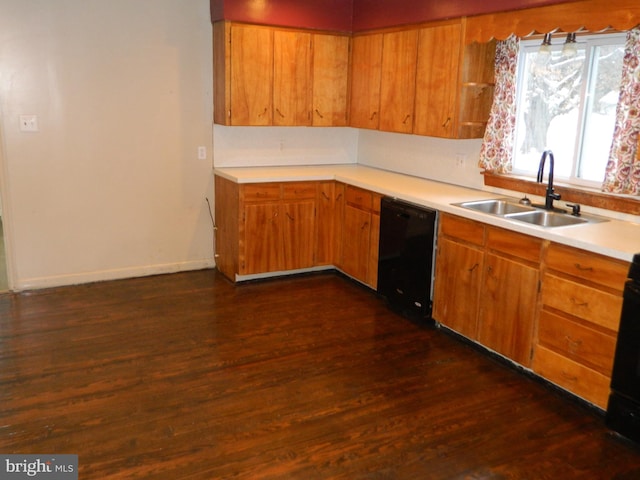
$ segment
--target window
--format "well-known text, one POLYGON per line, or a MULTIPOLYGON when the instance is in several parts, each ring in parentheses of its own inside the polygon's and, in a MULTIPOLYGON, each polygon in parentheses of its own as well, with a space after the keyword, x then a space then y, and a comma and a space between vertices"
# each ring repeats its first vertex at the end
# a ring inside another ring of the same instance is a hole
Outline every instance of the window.
POLYGON ((521 174, 536 175, 540 158, 544 150, 552 150, 555 158, 555 177, 572 184, 598 187, 602 184, 612 139, 625 49, 625 33, 581 36, 576 39, 575 49, 564 48, 564 39, 551 46, 549 52, 540 52, 540 39, 521 41, 518 69, 516 135, 513 156, 513 172, 521 174))

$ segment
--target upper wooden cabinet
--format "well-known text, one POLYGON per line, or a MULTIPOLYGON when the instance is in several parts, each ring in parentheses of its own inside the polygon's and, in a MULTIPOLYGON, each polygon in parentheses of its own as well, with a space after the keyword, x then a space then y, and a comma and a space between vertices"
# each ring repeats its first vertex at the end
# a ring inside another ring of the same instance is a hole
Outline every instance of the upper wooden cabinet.
POLYGON ((351 64, 351 83, 350 126, 447 138, 479 138, 483 136, 493 98, 495 43, 464 45, 465 25, 462 20, 451 20, 405 30, 354 35, 351 64))
POLYGON ((349 53, 350 37, 343 35, 313 34, 313 86, 312 90, 313 104, 313 126, 347 126, 349 53))
POLYGON ((379 130, 404 133, 412 133, 413 129, 414 113, 416 64, 418 41, 418 30, 404 30, 396 32, 384 33, 383 38, 383 44, 380 93, 380 113, 379 130))
POLYGON ((311 34, 307 32, 275 30, 273 33, 274 37, 273 98, 273 125, 311 125, 310 105, 311 101, 311 92, 310 88, 312 75, 311 65, 311 34))
POLYGON ((338 126, 347 124, 349 36, 313 33, 296 29, 285 29, 228 22, 215 22, 213 27, 214 55, 214 122, 222 125, 338 126))
POLYGON ((351 85, 350 120, 350 125, 359 128, 378 129, 380 118, 380 87, 382 64, 383 34, 372 34, 352 37, 352 53, 350 81, 351 85))
POLYGON ((451 138, 456 136, 456 105, 461 42, 461 24, 457 22, 449 25, 423 28, 419 30, 416 84, 414 133, 421 135, 451 138))

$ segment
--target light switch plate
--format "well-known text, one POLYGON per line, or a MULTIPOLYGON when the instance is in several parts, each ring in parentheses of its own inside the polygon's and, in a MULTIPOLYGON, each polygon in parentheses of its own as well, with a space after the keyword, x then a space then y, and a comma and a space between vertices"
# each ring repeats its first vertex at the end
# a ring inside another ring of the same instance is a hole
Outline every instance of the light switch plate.
POLYGON ((198 153, 198 159, 201 160, 206 160, 207 156, 207 151, 205 146, 199 146, 197 151, 198 153))

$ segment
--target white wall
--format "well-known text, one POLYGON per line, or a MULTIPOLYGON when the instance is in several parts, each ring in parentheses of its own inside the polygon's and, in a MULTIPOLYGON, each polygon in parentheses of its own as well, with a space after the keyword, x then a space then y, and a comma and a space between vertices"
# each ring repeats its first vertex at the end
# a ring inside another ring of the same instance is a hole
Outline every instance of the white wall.
POLYGON ((212 227, 205 197, 212 198, 212 54, 209 0, 0 0, 0 126, 4 221, 9 244, 10 280, 14 289, 49 286, 213 266, 212 227), (40 132, 23 134, 18 127, 20 114, 38 114, 40 132), (198 145, 207 146, 208 160, 197 160, 198 145))

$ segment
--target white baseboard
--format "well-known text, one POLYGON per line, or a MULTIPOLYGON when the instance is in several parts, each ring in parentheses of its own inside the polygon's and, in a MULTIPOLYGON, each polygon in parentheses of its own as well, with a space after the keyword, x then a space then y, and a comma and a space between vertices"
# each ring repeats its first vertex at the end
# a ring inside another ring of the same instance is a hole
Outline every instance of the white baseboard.
POLYGON ((212 259, 203 259, 198 261, 194 261, 164 264, 141 266, 136 267, 79 273, 75 274, 59 275, 21 279, 17 283, 12 290, 16 291, 20 291, 81 284, 88 283, 111 280, 131 278, 203 269, 208 268, 212 268, 216 265, 212 259))

